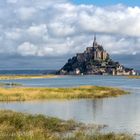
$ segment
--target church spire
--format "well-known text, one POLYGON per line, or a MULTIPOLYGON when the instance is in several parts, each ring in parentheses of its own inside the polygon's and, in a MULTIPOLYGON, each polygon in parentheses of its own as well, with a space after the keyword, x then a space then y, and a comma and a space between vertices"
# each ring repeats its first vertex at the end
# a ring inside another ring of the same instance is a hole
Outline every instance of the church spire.
POLYGON ((96 35, 95 33, 94 38, 93 47, 95 47, 97 43, 96 40, 96 35))
POLYGON ((94 43, 96 43, 96 33, 94 36, 94 43))

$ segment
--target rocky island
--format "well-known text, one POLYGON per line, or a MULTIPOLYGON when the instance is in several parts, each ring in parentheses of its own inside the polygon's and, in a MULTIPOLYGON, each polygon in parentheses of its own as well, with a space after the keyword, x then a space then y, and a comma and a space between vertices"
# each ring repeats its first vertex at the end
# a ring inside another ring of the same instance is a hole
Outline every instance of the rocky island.
POLYGON ((94 36, 94 39, 92 47, 87 47, 85 51, 82 53, 77 53, 76 56, 73 57, 68 60, 68 62, 56 73, 63 75, 85 75, 89 74, 96 75, 136 75, 136 71, 135 70, 131 68, 127 68, 122 65, 118 62, 113 61, 110 56, 107 52, 108 51, 104 50, 103 46, 98 44, 96 40, 96 36, 94 36))

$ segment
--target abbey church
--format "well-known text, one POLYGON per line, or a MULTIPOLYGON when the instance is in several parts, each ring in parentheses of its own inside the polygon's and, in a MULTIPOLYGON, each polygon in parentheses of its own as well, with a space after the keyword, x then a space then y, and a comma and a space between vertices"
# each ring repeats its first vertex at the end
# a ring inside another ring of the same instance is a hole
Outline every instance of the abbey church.
POLYGON ((118 62, 113 61, 110 57, 108 53, 104 50, 103 46, 98 44, 96 40, 96 36, 94 36, 94 40, 93 43, 91 47, 87 47, 85 51, 82 53, 77 53, 76 56, 75 56, 68 60, 68 61, 58 72, 58 74, 66 74, 71 75, 75 74, 77 75, 82 74, 82 75, 86 74, 101 75, 136 75, 136 73, 133 69, 129 68, 126 68, 118 62))
POLYGON ((96 35, 94 38, 93 46, 91 47, 87 47, 84 53, 78 53, 77 55, 77 59, 80 61, 84 61, 82 60, 87 59, 85 61, 89 59, 97 60, 101 61, 100 60, 106 61, 105 60, 109 58, 109 54, 104 50, 102 46, 97 44, 96 39, 96 35))

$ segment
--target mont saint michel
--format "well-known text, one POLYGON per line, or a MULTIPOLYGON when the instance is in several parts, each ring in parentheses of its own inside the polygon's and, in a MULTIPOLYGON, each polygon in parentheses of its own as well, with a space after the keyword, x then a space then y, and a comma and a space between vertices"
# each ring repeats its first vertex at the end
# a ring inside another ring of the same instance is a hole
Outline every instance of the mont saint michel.
POLYGON ((67 63, 58 71, 59 74, 66 75, 86 75, 90 74, 91 75, 136 75, 136 71, 135 70, 131 68, 127 68, 118 62, 113 61, 108 53, 103 47, 102 45, 98 44, 96 40, 96 36, 94 36, 94 40, 92 46, 93 47, 87 47, 85 51, 82 53, 77 53, 76 56, 73 57, 69 59, 67 63))

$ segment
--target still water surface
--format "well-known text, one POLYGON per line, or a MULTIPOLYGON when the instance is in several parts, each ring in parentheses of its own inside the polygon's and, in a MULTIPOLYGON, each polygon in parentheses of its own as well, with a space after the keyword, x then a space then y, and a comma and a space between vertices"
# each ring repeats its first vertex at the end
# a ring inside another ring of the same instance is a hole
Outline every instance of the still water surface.
POLYGON ((47 79, 32 79, 10 80, 6 81, 2 79, 0 82, 14 82, 23 84, 24 86, 53 87, 70 87, 82 85, 90 85, 109 86, 118 87, 122 88, 131 92, 132 94, 122 96, 115 98, 96 99, 94 100, 90 99, 74 100, 55 100, 37 101, 21 102, 17 102, 5 103, 7 102, 0 103, 0 109, 9 109, 22 112, 26 112, 36 114, 44 114, 49 116, 58 117, 65 120, 70 119, 74 119, 78 121, 86 123, 107 124, 109 130, 117 132, 124 132, 126 131, 132 133, 140 134, 140 79, 129 79, 125 77, 102 76, 64 76, 59 78, 47 79))

